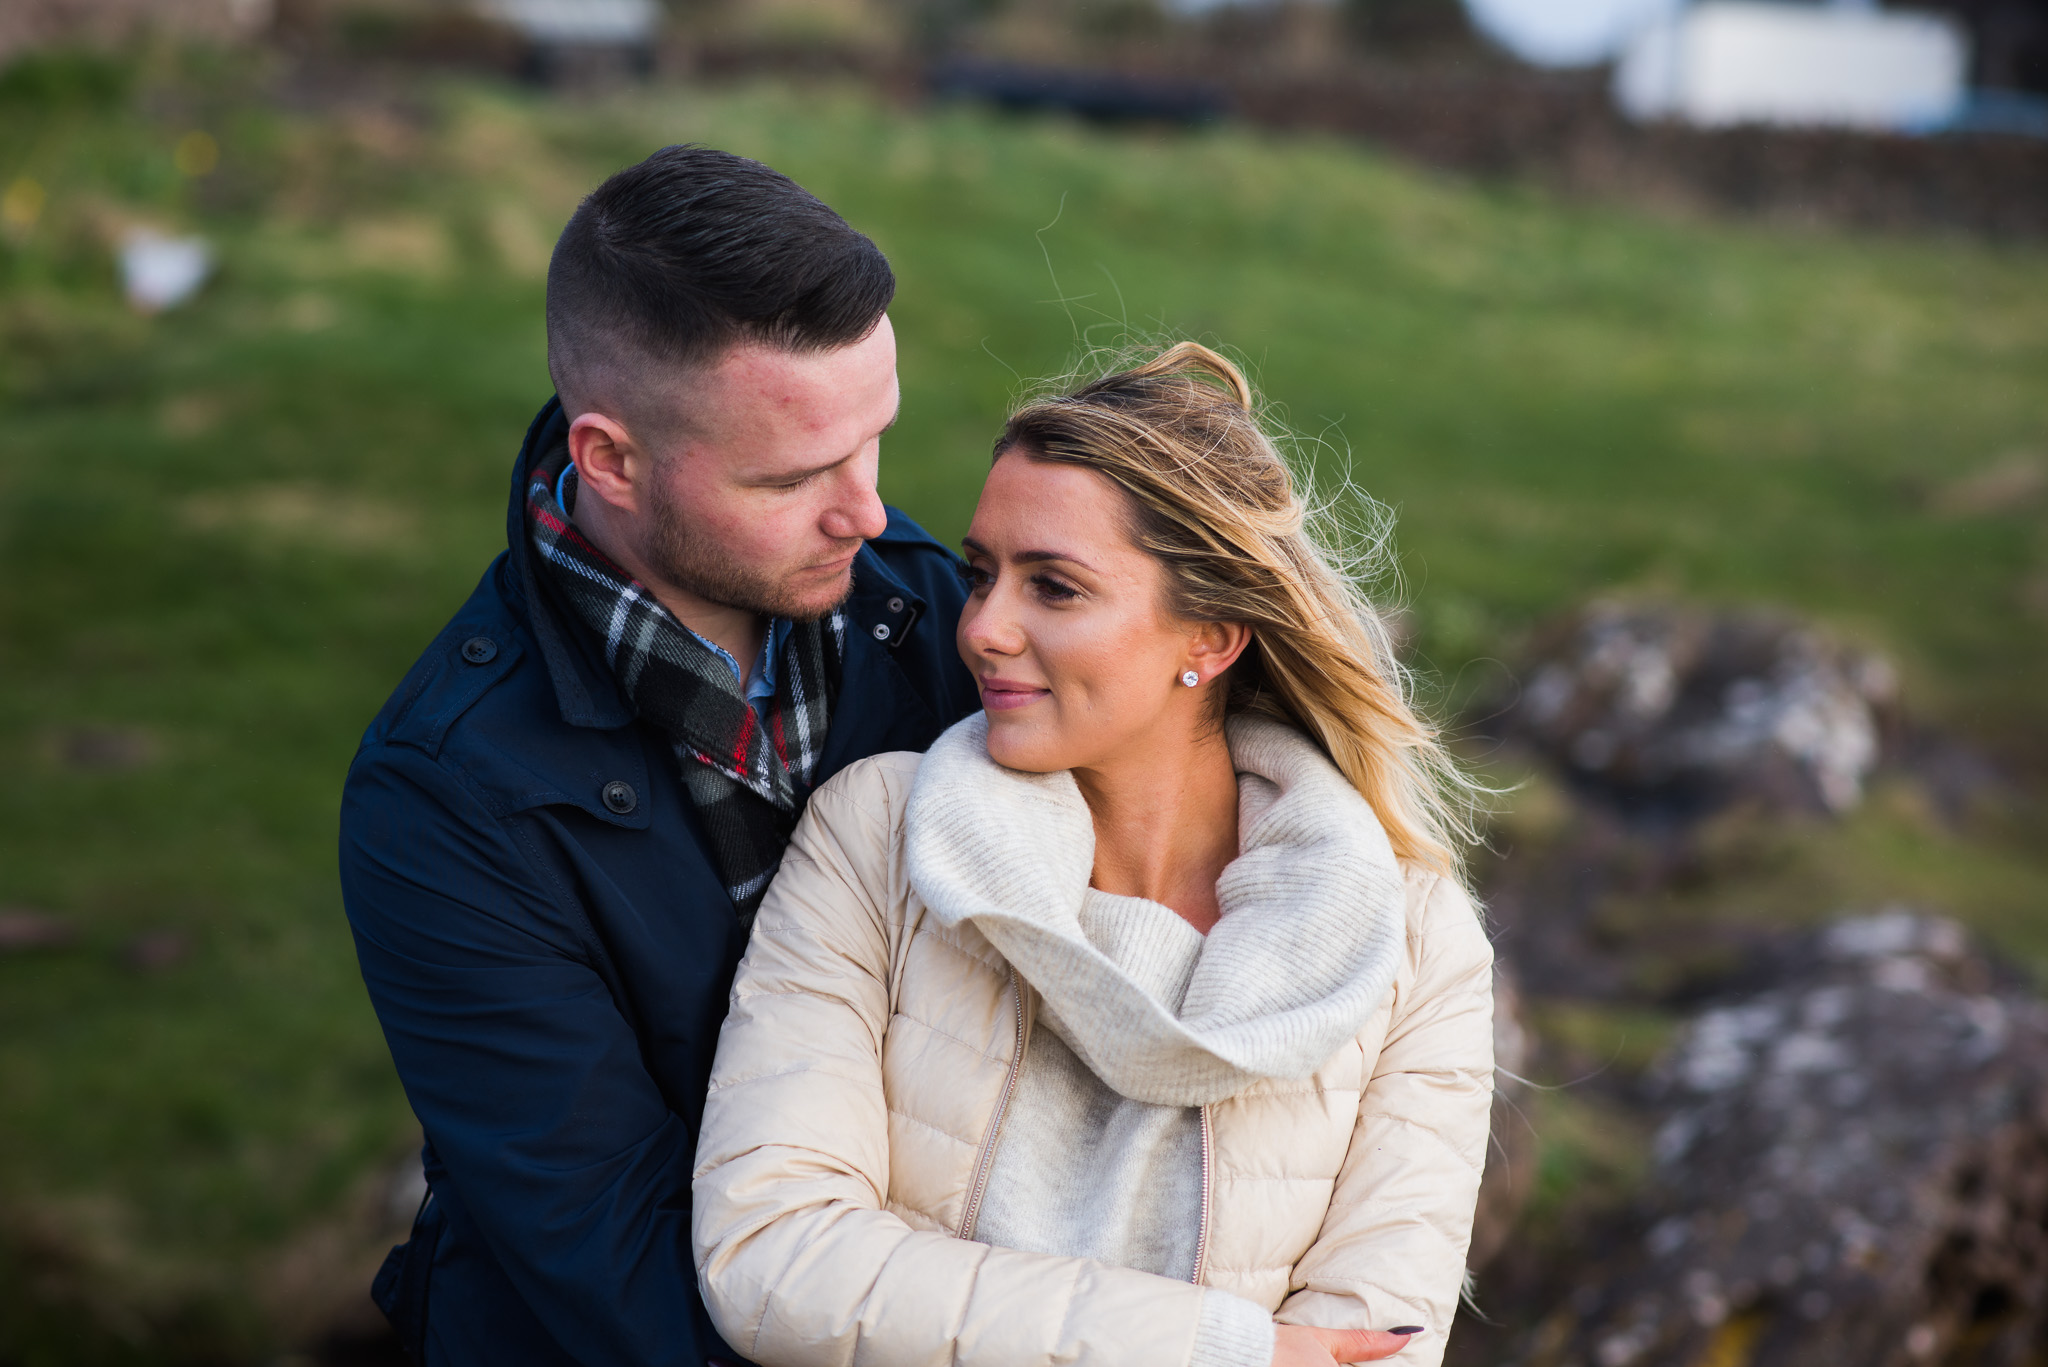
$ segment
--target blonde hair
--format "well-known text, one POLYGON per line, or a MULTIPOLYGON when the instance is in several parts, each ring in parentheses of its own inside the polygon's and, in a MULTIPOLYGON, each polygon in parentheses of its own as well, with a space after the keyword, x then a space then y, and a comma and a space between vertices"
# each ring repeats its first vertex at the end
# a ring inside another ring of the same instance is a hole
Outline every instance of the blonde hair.
MULTIPOLYGON (((1402 862, 1460 877, 1479 788, 1459 767, 1411 701, 1412 681, 1395 656, 1389 631, 1363 590, 1365 575, 1340 571, 1339 549, 1320 534, 1279 446, 1260 421, 1254 390, 1236 364, 1204 345, 1184 341, 1068 390, 1027 402, 1011 415, 994 451, 1095 470, 1125 492, 1131 504, 1133 541, 1165 567, 1169 609, 1189 620, 1243 623, 1254 640, 1230 671, 1224 711, 1276 717, 1311 736, 1374 809, 1402 862)), ((1386 554, 1383 535, 1371 548, 1376 559, 1386 554)))

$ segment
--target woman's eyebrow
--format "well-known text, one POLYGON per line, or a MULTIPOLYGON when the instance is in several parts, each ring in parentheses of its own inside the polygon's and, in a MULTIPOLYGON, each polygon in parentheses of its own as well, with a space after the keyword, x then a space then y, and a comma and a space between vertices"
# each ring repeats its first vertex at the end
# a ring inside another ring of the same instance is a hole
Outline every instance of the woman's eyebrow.
MULTIPOLYGON (((1084 560, 1069 553, 1051 550, 1035 549, 1016 552, 1008 558, 1014 563, 1038 563, 1054 561, 1063 561, 1094 572, 1094 567, 1084 560)), ((971 554, 976 554, 989 559, 998 559, 983 545, 970 536, 962 539, 962 547, 971 554)))
POLYGON ((1062 561, 1093 571, 1094 567, 1071 553, 1049 550, 1026 550, 1015 553, 1011 558, 1018 563, 1033 563, 1053 561, 1062 561))

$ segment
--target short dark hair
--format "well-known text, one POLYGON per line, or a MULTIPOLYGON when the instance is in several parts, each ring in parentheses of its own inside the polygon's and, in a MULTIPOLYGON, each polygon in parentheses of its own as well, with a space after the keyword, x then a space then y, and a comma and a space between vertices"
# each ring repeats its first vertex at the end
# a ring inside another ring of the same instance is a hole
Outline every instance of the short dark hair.
POLYGON ((792 351, 824 350, 857 342, 872 331, 893 298, 896 281, 885 257, 872 241, 788 177, 759 162, 699 145, 674 145, 612 175, 580 204, 557 242, 548 273, 546 307, 550 370, 566 400, 587 402, 650 364, 684 369, 713 362, 737 342, 757 342, 792 351))

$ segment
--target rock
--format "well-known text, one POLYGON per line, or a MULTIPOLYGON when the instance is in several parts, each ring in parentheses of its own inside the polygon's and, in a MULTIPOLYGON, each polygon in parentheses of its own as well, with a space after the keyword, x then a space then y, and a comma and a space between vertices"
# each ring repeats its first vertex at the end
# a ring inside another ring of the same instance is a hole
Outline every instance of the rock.
POLYGON ((1488 729, 1528 744, 1580 780, 1637 807, 1650 803, 1690 814, 1735 798, 1755 798, 1777 807, 1842 813, 1860 802, 1866 780, 1883 755, 1895 715, 1896 672, 1878 655, 1843 647, 1788 616, 1759 612, 1718 613, 1672 605, 1595 603, 1542 634, 1521 690, 1497 712, 1488 729))
POLYGON ((1810 932, 1779 959, 1777 984, 1698 1014, 1651 1076, 1649 1099, 1658 1119, 1650 1177, 1633 1223, 1614 1250, 1580 1277, 1578 1292, 1541 1325, 1518 1356, 1524 1367, 1634 1367, 1638 1364, 1740 1363, 1747 1367, 1907 1367, 1921 1363, 1999 1367, 2038 1363, 2048 1345, 2048 1005, 2014 988, 1953 923, 1896 910, 1810 932))
POLYGON ((1834 817, 1848 812, 1882 772, 1892 813, 1962 831, 1983 818, 2004 819, 2027 809, 2027 794, 1970 747, 1906 713, 1885 660, 1839 644, 1792 617, 1758 611, 1718 613, 1669 605, 1594 603, 1539 632, 1524 672, 1526 682, 1475 724, 1528 770, 1495 827, 1479 878, 1499 951, 1511 957, 1530 996, 1684 1006, 1722 988, 1727 966, 1778 937, 1763 918, 1723 913, 1753 888, 1769 897, 1774 879, 1802 860, 1822 879, 1846 862, 1834 817))
POLYGON ((76 941, 76 931, 71 925, 49 914, 20 907, 0 907, 0 954, 67 947, 76 941))

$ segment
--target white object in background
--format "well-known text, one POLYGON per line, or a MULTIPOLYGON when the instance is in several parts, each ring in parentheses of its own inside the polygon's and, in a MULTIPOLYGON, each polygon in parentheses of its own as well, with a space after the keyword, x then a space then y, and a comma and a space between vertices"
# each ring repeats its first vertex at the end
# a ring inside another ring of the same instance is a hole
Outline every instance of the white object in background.
POLYGON ((1707 0, 1641 31, 1629 45, 1614 73, 1614 96, 1624 112, 1637 119, 1676 118, 1710 127, 1753 123, 1842 126, 1878 130, 1925 130, 1953 118, 1963 102, 1969 51, 1961 30, 1946 17, 1842 5, 1819 7, 1737 0, 1707 0))
POLYGON ((1639 31, 1676 13, 1684 0, 1463 0, 1469 16, 1481 32, 1519 58, 1538 65, 1560 67, 1594 65, 1614 58, 1639 31))
POLYGON ((169 238, 147 228, 136 228, 125 234, 118 253, 125 293, 132 306, 149 314, 173 307, 189 299, 205 281, 213 266, 212 250, 203 238, 169 238))
POLYGON ((654 40, 661 12, 655 0, 478 0, 479 11, 506 24, 534 42, 561 45, 646 45, 654 40))

